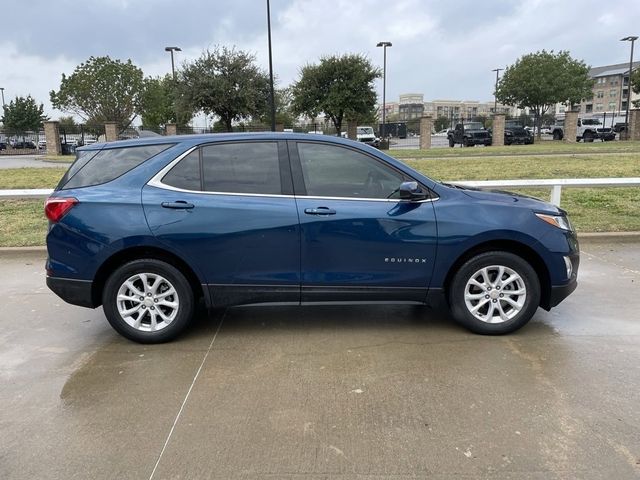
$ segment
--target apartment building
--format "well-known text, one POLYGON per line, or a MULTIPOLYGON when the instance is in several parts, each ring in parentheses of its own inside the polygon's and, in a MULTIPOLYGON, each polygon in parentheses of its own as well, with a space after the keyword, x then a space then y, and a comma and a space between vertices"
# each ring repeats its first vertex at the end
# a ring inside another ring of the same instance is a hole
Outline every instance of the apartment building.
MULTIPOLYGON (((622 112, 626 110, 630 92, 629 83, 629 63, 624 63, 591 68, 589 74, 590 77, 595 80, 593 88, 593 97, 582 102, 580 106, 580 112, 583 114, 602 114, 605 112, 614 114, 618 112, 622 112)), ((631 102, 640 99, 640 95, 631 92, 631 102)), ((633 63, 633 70, 637 69, 640 65, 640 61, 633 63)))

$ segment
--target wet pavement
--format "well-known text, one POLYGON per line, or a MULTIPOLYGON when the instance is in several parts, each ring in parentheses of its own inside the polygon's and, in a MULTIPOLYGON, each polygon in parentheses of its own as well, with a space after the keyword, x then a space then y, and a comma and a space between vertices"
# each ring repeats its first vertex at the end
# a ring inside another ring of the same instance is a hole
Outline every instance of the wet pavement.
POLYGON ((373 307, 237 308, 200 316, 189 333, 171 344, 144 347, 122 339, 110 329, 100 309, 94 311, 66 305, 45 288, 42 254, 0 255, 1 290, 6 302, 0 314, 0 479, 58 478, 63 479, 196 479, 412 479, 416 478, 597 479, 631 479, 640 477, 640 243, 584 243, 578 290, 551 313, 539 309, 532 322, 518 333, 498 338, 472 335, 449 321, 444 313, 416 307, 373 307))

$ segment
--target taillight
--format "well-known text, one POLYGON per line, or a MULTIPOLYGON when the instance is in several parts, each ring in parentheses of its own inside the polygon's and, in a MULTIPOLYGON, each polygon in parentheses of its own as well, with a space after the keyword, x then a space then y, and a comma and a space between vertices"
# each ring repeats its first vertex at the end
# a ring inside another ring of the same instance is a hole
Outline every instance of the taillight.
POLYGON ((72 197, 66 198, 48 198, 45 202, 45 206, 44 208, 46 217, 52 222, 56 223, 61 220, 68 211, 79 202, 77 199, 72 197))

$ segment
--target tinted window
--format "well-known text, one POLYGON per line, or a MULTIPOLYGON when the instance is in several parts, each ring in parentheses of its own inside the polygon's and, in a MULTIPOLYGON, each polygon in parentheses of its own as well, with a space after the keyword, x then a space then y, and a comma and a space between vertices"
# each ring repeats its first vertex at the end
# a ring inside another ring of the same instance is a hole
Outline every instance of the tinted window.
POLYGON ((336 146, 311 143, 298 143, 298 148, 307 195, 314 196, 346 197, 361 198, 396 198, 400 196, 394 191, 400 186, 404 179, 403 175, 378 161, 362 153, 349 149, 336 146))
POLYGON ((198 191, 201 190, 201 177, 200 172, 199 149, 196 149, 184 158, 178 163, 163 177, 162 182, 167 185, 182 189, 198 191))
POLYGON ((89 151, 81 151, 76 154, 76 159, 66 172, 60 181, 56 189, 61 189, 68 181, 72 177, 94 157, 100 150, 91 150, 89 151))
POLYGON ((206 146, 202 148, 202 161, 204 190, 214 192, 276 194, 281 194, 281 185, 277 142, 248 142, 206 146))
POLYGON ((74 174, 69 176, 69 180, 64 184, 64 188, 75 188, 96 185, 111 181, 127 172, 157 154, 173 145, 162 144, 160 145, 152 145, 109 149, 105 149, 100 151, 81 166, 74 174))

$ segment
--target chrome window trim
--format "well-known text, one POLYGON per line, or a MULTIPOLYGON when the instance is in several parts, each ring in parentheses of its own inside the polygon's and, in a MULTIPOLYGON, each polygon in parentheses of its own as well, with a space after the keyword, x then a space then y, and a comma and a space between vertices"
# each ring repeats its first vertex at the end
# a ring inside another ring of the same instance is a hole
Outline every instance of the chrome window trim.
POLYGON ((237 192, 222 192, 194 190, 183 189, 166 184, 162 182, 162 178, 179 162, 195 150, 201 146, 197 145, 190 148, 178 156, 162 169, 147 182, 147 185, 166 190, 185 193, 230 196, 257 197, 288 198, 328 200, 359 201, 369 201, 393 203, 421 203, 434 202, 441 197, 429 198, 415 201, 398 199, 391 199, 369 198, 347 197, 318 196, 298 195, 274 194, 243 193, 237 192))

